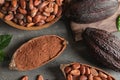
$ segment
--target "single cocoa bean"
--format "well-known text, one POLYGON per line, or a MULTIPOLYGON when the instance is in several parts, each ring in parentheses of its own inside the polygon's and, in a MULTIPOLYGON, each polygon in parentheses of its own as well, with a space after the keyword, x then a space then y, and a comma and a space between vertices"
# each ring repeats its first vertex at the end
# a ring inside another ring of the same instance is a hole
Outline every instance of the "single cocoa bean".
POLYGON ((96 69, 92 68, 91 67, 90 71, 93 76, 98 76, 98 73, 96 69))
POLYGON ((26 9, 26 1, 24 0, 20 0, 20 6, 22 9, 26 9))
POLYGON ((72 65, 72 69, 79 69, 80 68, 80 64, 79 63, 75 63, 72 65))
POLYGON ((43 11, 43 15, 46 16, 50 16, 50 13, 44 12, 43 11))
POLYGON ((60 6, 62 5, 63 0, 56 0, 57 5, 60 6))
POLYGON ((107 78, 107 75, 102 72, 101 73, 100 71, 98 76, 100 77, 107 78))
POLYGON ((24 76, 21 80, 28 80, 28 76, 24 76))
POLYGON ((29 0, 29 9, 32 10, 34 9, 33 0, 29 0))
POLYGON ((32 17, 31 16, 27 16, 27 22, 30 23, 32 22, 32 17))
POLYGON ((32 27, 34 24, 35 23, 28 23, 26 27, 32 27))
POLYGON ((40 26, 46 23, 44 22, 46 21, 42 20, 34 25, 39 26, 40 26))
POLYGON ((13 18, 13 21, 16 23, 18 23, 18 20, 15 18, 13 18))
POLYGON ((4 4, 5 0, 0 0, 0 5, 4 4))
POLYGON ((51 7, 45 7, 44 11, 48 13, 52 13, 53 12, 53 8, 51 7))
POLYGON ((37 80, 44 80, 43 76, 42 75, 38 75, 38 76, 37 80))
POLYGON ((91 73, 88 77, 88 80, 93 80, 93 75, 91 73))
POLYGON ((13 7, 17 7, 17 0, 12 0, 11 3, 11 4, 13 7))
POLYGON ((93 77, 93 80, 103 80, 99 77, 95 77, 97 76, 93 77))
POLYGON ((37 8, 33 8, 31 11, 31 17, 34 17, 37 13, 38 9, 37 8))
POLYGON ((9 14, 5 16, 4 19, 9 21, 13 19, 14 18, 13 14, 9 14))
POLYGON ((41 20, 46 20, 48 18, 45 16, 41 16, 41 20))
POLYGON ((53 9, 55 2, 49 2, 48 7, 52 7, 53 9))
POLYGON ((41 2, 41 0, 34 0, 34 6, 38 6, 41 2))
POLYGON ((68 80, 73 80, 73 76, 70 74, 68 74, 67 79, 68 80))
POLYGON ((52 21, 55 17, 55 15, 53 15, 49 16, 46 20, 46 22, 48 22, 52 21))
POLYGON ((73 69, 71 67, 67 67, 64 69, 65 73, 71 73, 69 72, 73 69))
POLYGON ((24 25, 24 24, 23 20, 18 20, 18 24, 22 26, 24 25))
POLYGON ((80 75, 80 71, 78 70, 73 70, 69 73, 72 74, 74 76, 79 76, 80 75))
POLYGON ((86 73, 84 74, 89 75, 90 73, 90 68, 88 67, 86 67, 86 73))
POLYGON ((18 9, 20 13, 25 15, 26 13, 27 15, 27 11, 26 10, 19 7, 18 9))
POLYGON ((19 19, 23 19, 24 17, 24 15, 20 13, 17 13, 15 16, 15 18, 19 19))
POLYGON ((87 80, 88 79, 87 76, 83 75, 79 77, 81 78, 78 80, 87 80))
POLYGON ((56 15, 58 12, 58 5, 56 3, 54 6, 54 14, 56 15))
POLYGON ((17 7, 9 6, 8 9, 8 11, 14 11, 18 8, 17 7))
POLYGON ((83 65, 81 65, 80 70, 81 74, 85 75, 84 74, 86 73, 85 66, 83 65))
POLYGON ((33 17, 33 21, 34 23, 38 23, 41 19, 41 16, 39 15, 35 15, 37 16, 33 17))

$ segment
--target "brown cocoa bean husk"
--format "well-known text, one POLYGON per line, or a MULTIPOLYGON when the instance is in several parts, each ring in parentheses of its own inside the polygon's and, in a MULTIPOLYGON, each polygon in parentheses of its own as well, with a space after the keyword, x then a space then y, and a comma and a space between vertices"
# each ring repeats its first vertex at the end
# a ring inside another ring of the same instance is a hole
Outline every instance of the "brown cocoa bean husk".
POLYGON ((54 35, 44 35, 46 36, 42 36, 35 38, 34 38, 31 40, 22 45, 21 47, 17 49, 12 58, 10 65, 10 69, 24 71, 28 70, 32 70, 38 68, 43 65, 54 59, 61 54, 66 47, 67 43, 68 42, 64 39, 58 36, 54 35))

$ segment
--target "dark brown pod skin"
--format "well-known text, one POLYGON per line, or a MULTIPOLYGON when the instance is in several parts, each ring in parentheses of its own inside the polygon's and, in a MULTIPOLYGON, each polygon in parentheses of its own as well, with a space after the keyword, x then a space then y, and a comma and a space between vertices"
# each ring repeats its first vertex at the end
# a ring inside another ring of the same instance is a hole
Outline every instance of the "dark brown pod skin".
POLYGON ((119 6, 118 0, 73 0, 69 2, 69 6, 68 4, 66 10, 65 14, 68 18, 77 23, 90 23, 102 20, 107 18, 113 15, 117 10, 119 6))
POLYGON ((113 35, 110 33, 106 31, 93 28, 88 28, 83 32, 82 36, 83 34, 83 38, 89 47, 91 51, 91 54, 94 55, 92 56, 98 60, 98 62, 99 62, 108 67, 116 71, 120 71, 120 40, 114 35, 113 35))

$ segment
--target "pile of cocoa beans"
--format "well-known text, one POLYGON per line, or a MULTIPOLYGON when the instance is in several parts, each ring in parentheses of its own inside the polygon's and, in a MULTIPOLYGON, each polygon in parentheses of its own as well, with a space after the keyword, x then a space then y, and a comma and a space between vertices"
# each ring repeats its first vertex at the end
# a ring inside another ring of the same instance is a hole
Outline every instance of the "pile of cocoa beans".
POLYGON ((58 17, 61 16, 62 10, 61 5, 62 7, 63 0, 4 0, 6 1, 2 0, 2 2, 0 4, 0 12, 4 14, 4 19, 7 20, 12 21, 17 24, 23 26, 28 27, 35 26, 39 26, 43 25, 52 21, 58 17))

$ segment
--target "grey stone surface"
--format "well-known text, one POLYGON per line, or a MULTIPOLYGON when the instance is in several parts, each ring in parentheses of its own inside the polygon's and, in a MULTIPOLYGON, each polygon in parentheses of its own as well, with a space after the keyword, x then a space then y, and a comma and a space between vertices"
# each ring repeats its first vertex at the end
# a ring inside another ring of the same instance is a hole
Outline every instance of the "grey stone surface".
MULTIPOLYGON (((84 43, 84 42, 75 43, 70 29, 68 25, 67 27, 63 22, 64 21, 59 21, 50 27, 42 30, 34 31, 26 31, 20 30, 13 28, 6 24, 2 21, 0 21, 0 34, 12 34, 13 36, 12 40, 9 46, 5 49, 6 53, 7 56, 11 58, 11 57, 17 48, 25 42, 31 39, 32 38, 43 35, 49 34, 53 34, 58 35, 66 39, 69 43, 66 49, 58 58, 43 66, 37 69, 30 71, 21 72, 19 71, 13 71, 8 69, 8 65, 10 61, 10 59, 8 59, 2 63, 0 63, 0 80, 20 80, 20 79, 23 75, 27 75, 29 76, 29 80, 36 80, 36 76, 40 74, 42 74, 44 76, 45 80, 65 80, 65 79, 62 73, 59 68, 60 63, 61 64, 73 62, 78 62, 91 65, 91 66, 95 66, 100 68, 106 71, 112 75, 117 79, 115 80, 120 80, 120 72, 116 72, 109 69, 104 66, 103 66, 97 62, 96 61, 93 57, 89 55, 89 51, 84 43)), ((115 35, 117 35, 120 39, 120 33, 115 33, 115 35)))

